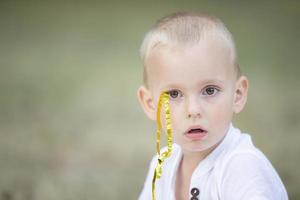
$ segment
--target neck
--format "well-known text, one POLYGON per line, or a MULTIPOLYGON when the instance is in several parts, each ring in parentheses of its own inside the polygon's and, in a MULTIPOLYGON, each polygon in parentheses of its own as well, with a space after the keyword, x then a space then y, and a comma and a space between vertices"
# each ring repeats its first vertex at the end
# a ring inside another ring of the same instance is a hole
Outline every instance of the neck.
POLYGON ((186 171, 187 173, 187 174, 191 175, 196 168, 202 160, 203 160, 217 147, 219 143, 216 144, 208 149, 207 149, 203 151, 193 152, 185 150, 183 150, 182 166, 183 171, 186 171))
POLYGON ((183 151, 182 165, 183 171, 184 171, 191 175, 198 165, 208 154, 209 153, 203 152, 191 152, 183 151))

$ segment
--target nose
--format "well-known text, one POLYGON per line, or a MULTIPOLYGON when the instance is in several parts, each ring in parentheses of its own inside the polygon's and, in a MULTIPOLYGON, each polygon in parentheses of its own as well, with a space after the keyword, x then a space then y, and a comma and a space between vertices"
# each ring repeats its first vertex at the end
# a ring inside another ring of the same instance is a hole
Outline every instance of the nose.
POLYGON ((186 107, 187 117, 190 118, 200 118, 202 114, 201 114, 202 112, 200 107, 200 103, 198 102, 196 97, 189 97, 186 102, 186 107))

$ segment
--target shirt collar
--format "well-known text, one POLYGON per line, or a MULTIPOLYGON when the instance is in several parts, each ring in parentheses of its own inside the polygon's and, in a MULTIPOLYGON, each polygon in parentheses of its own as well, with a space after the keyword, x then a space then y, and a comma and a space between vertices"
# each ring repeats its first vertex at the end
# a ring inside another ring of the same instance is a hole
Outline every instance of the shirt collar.
MULTIPOLYGON (((229 127, 225 136, 219 145, 203 160, 199 163, 192 175, 191 180, 191 185, 198 178, 205 174, 214 167, 215 161, 219 158, 222 153, 225 153, 225 150, 233 143, 237 140, 240 133, 240 130, 236 128, 230 123, 229 127)), ((180 146, 175 143, 173 144, 174 150, 173 155, 175 160, 174 161, 174 165, 170 166, 169 174, 172 178, 171 177, 170 187, 174 189, 175 188, 175 184, 177 173, 178 167, 182 158, 182 151, 180 146)), ((175 198, 175 193, 172 193, 173 197, 174 200, 175 198)))
POLYGON ((229 127, 225 136, 220 144, 203 160, 199 163, 192 176, 192 180, 197 177, 201 176, 206 173, 213 168, 214 165, 216 160, 220 157, 221 154, 225 153, 225 150, 232 144, 235 139, 239 139, 238 138, 239 129, 237 129, 230 123, 229 127))

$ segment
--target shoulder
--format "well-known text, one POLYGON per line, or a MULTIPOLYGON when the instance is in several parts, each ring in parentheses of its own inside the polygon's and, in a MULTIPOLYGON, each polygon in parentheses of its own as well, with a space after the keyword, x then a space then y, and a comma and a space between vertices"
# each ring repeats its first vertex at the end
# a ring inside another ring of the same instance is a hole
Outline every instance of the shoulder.
POLYGON ((216 170, 219 170, 220 185, 221 194, 224 198, 222 199, 231 199, 229 200, 240 199, 287 199, 287 195, 284 187, 276 171, 270 162, 264 154, 252 144, 251 137, 246 134, 241 134, 239 138, 236 141, 223 156, 220 160, 220 162, 216 170))
MULTIPOLYGON (((161 193, 162 187, 169 177, 171 177, 170 175, 174 170, 173 168, 181 152, 180 148, 177 144, 173 144, 172 147, 172 152, 170 156, 171 157, 166 158, 165 162, 163 164, 163 171, 162 176, 157 182, 158 186, 160 184, 161 187, 157 186, 156 188, 157 190, 157 194, 161 193)), ((151 199, 152 195, 151 193, 152 185, 152 181, 154 173, 155 167, 157 166, 158 160, 158 156, 156 153, 156 155, 152 157, 145 182, 144 183, 143 188, 139 196, 139 200, 146 199, 151 199)), ((167 147, 163 147, 161 150, 161 153, 167 151, 167 147)))
MULTIPOLYGON (((180 146, 174 143, 173 145, 172 143, 172 150, 171 155, 167 158, 165 160, 163 164, 164 168, 171 166, 173 166, 173 163, 177 160, 181 153, 181 149, 180 146)), ((150 168, 154 169, 158 161, 158 156, 157 154, 153 156, 151 161, 150 168)), ((160 152, 162 155, 162 153, 167 151, 167 146, 161 148, 160 152)))
POLYGON ((262 153, 257 150, 243 150, 245 151, 241 151, 235 152, 229 155, 228 156, 224 161, 223 165, 224 171, 223 177, 224 179, 234 177, 231 175, 235 175, 238 174, 240 178, 251 178, 251 176, 255 176, 256 180, 258 178, 268 178, 268 176, 276 176, 277 174, 275 170, 271 164, 268 160, 262 153))

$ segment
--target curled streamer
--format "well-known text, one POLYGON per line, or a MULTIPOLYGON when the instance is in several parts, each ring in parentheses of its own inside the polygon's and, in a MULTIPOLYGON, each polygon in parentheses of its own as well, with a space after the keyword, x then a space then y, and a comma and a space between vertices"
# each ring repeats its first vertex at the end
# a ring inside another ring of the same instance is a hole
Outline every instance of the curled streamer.
POLYGON ((158 161, 154 171, 154 173, 152 181, 152 200, 156 200, 156 191, 155 186, 156 180, 160 178, 162 174, 162 165, 165 159, 171 155, 172 149, 172 130, 170 113, 169 100, 169 94, 165 92, 162 92, 160 96, 157 109, 157 129, 156 133, 157 137, 156 142, 156 148, 158 156, 158 161), (167 135, 167 151, 166 151, 161 154, 160 151, 160 139, 161 131, 162 127, 160 113, 161 115, 162 104, 164 103, 165 112, 165 116, 167 135))

